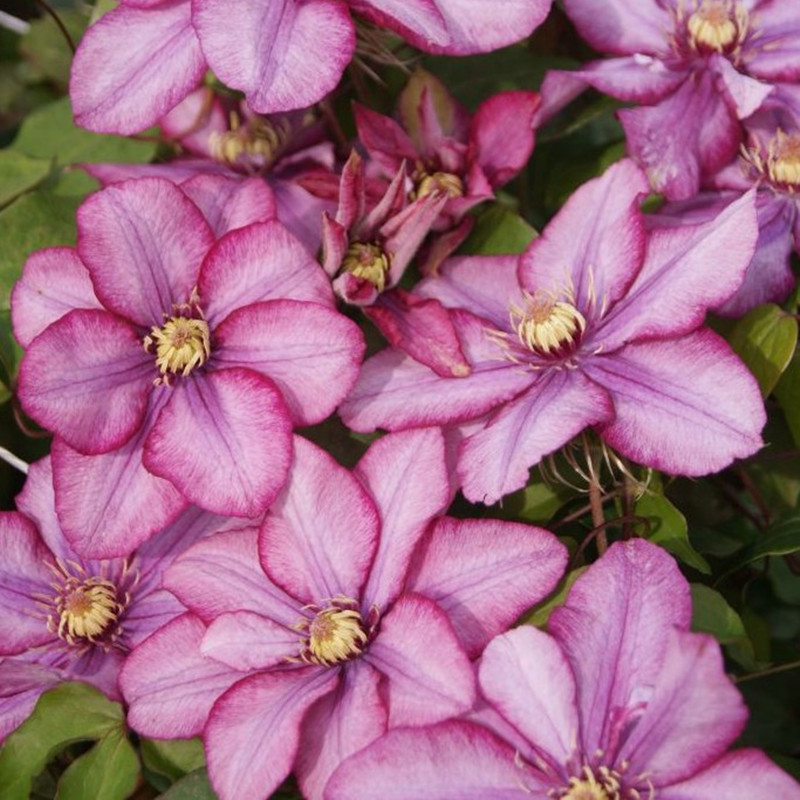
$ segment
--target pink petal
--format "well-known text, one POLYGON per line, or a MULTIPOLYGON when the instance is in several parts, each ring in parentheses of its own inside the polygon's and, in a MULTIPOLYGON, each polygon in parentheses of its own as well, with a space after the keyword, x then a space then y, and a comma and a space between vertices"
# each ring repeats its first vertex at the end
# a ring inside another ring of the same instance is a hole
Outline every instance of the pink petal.
POLYGON ((755 77, 774 83, 782 82, 796 83, 800 77, 800 20, 791 5, 779 2, 762 1, 756 3, 757 9, 753 13, 753 22, 758 34, 753 37, 752 47, 746 48, 742 54, 742 60, 747 72, 755 77))
POLYGON ((252 304, 231 313, 215 332, 215 362, 223 366, 242 366, 268 377, 278 385, 297 425, 307 425, 319 423, 330 415, 352 386, 358 375, 365 346, 363 336, 358 326, 337 311, 315 303, 290 300, 275 300, 252 304))
POLYGON ((202 87, 191 93, 181 102, 158 121, 164 136, 179 143, 180 147, 187 152, 205 158, 212 158, 208 140, 213 133, 222 133, 228 130, 229 124, 228 117, 222 103, 211 87, 202 87))
POLYGON ((20 366, 19 375, 19 395, 26 412, 40 424, 62 436, 70 445, 87 454, 103 453, 124 445, 142 424, 155 370, 150 357, 144 352, 141 339, 128 323, 103 310, 78 309, 72 311, 52 324, 31 343, 20 366))
MULTIPOLYGON (((379 165, 386 176, 394 176, 402 166, 404 159, 413 164, 420 158, 417 148, 401 125, 393 119, 373 111, 365 106, 355 103, 353 107, 358 136, 372 159, 379 165)), ((347 220, 343 218, 342 222, 348 227, 347 220)))
POLYGON ((200 541, 178 558, 166 572, 164 583, 188 608, 209 624, 223 613, 250 612, 267 617, 286 626, 294 625, 302 616, 297 601, 287 595, 267 578, 259 563, 257 530, 231 531, 217 534, 200 541))
POLYGON ((668 645, 663 665, 653 688, 652 698, 619 752, 618 759, 630 762, 632 775, 646 772, 654 785, 663 786, 688 778, 714 763, 736 739, 744 727, 748 713, 740 695, 726 675, 719 645, 712 637, 673 631, 667 631, 668 645))
POLYGON ((411 553, 433 517, 445 510, 452 498, 445 461, 444 442, 441 434, 436 428, 390 434, 374 442, 355 468, 355 474, 363 482, 376 504, 382 523, 379 544, 364 593, 364 606, 386 608, 398 595, 404 582, 411 553))
POLYGON ((385 733, 387 724, 387 712, 379 690, 380 673, 362 661, 350 662, 342 671, 340 682, 335 691, 321 698, 309 711, 304 719, 302 737, 295 770, 304 796, 309 800, 322 800, 325 787, 331 775, 346 758, 364 748, 385 733))
POLYGON ((272 507, 260 532, 259 549, 264 570, 273 581, 303 603, 315 603, 340 596, 358 600, 367 577, 377 545, 380 520, 374 504, 357 480, 326 453, 302 438, 295 436, 295 456, 289 480, 284 491, 272 507))
POLYGON ((221 175, 198 175, 181 184, 181 189, 200 209, 216 237, 220 237, 228 232, 250 224, 276 218, 276 204, 274 195, 268 184, 262 178, 247 178, 243 180, 225 177, 221 175))
POLYGON ((75 554, 66 541, 56 514, 51 457, 47 456, 31 464, 22 491, 16 496, 15 503, 18 511, 34 523, 44 543, 54 556, 64 561, 74 558, 75 554))
POLYGON ((277 206, 277 217, 303 245, 311 256, 315 255, 319 249, 322 241, 322 223, 323 213, 333 211, 334 207, 332 202, 315 196, 295 182, 290 172, 285 180, 275 175, 268 176, 269 183, 273 190, 277 206))
POLYGON ((161 178, 143 178, 113 185, 91 196, 78 210, 78 251, 91 276, 97 295, 107 308, 144 327, 163 324, 163 315, 172 311, 173 305, 186 303, 196 285, 201 261, 213 242, 213 235, 197 207, 173 184, 161 178))
POLYGON ((503 496, 524 486, 528 480, 530 468, 538 463, 542 458, 565 444, 587 426, 601 423, 613 418, 614 412, 608 393, 578 370, 568 371, 549 370, 543 372, 537 383, 493 414, 483 429, 466 438, 460 448, 457 471, 465 497, 472 502, 495 503, 503 496))
POLYGON ((720 77, 721 86, 730 100, 737 117, 742 120, 748 117, 758 110, 773 90, 771 83, 764 83, 739 72, 728 59, 720 54, 715 54, 712 58, 712 67, 720 77))
POLYGON ((547 531, 529 525, 493 520, 461 520, 445 517, 435 522, 416 555, 406 588, 436 601, 448 615, 469 656, 475 658, 491 638, 509 628, 522 613, 543 599, 555 588, 566 566, 567 553, 563 545, 547 531))
POLYGON ((492 640, 486 648, 479 667, 479 681, 482 692, 493 708, 525 738, 535 750, 556 765, 567 764, 574 753, 580 735, 577 707, 577 689, 570 665, 554 638, 530 626, 524 625, 492 640))
POLYGON ((11 296, 12 318, 15 337, 23 347, 27 347, 36 336, 71 310, 79 308, 97 309, 102 307, 95 295, 88 272, 72 248, 59 247, 36 251, 27 260, 22 275, 15 285, 11 296))
POLYGON ((587 370, 593 380, 605 387, 612 396, 616 417, 613 422, 599 426, 599 432, 610 445, 636 462, 674 474, 701 475, 719 471, 736 459, 752 455, 762 446, 761 431, 765 422, 764 404, 756 381, 724 341, 709 330, 702 330, 679 339, 632 344, 609 356, 596 356, 587 370))
MULTIPOLYGON (((449 721, 425 728, 408 728, 391 731, 365 750, 347 760, 332 777, 327 786, 325 800, 461 800, 485 798, 495 800, 530 800, 531 792, 524 779, 529 776, 516 766, 514 749, 483 727, 464 721, 449 721)), ((544 797, 547 787, 540 785, 531 788, 540 788, 544 797)))
POLYGON ((86 32, 73 62, 70 86, 70 92, 75 118, 78 124, 91 130, 123 134, 135 133, 152 125, 200 83, 206 67, 190 18, 190 2, 177 0, 152 9, 141 9, 123 5, 107 13, 86 32))
POLYGON ((334 89, 353 54, 355 43, 354 29, 345 5, 337 0, 315 0, 301 4, 284 0, 265 4, 259 0, 245 0, 237 4, 237 14, 231 15, 227 0, 192 0, 192 19, 212 70, 226 84, 245 93, 252 110, 263 113, 303 108, 316 102, 334 89), (324 31, 325 47, 316 46, 324 31))
POLYGON ((641 704, 648 700, 663 664, 667 646, 665 632, 673 628, 687 631, 691 614, 691 602, 687 584, 670 555, 642 539, 612 545, 604 556, 579 577, 571 589, 566 604, 556 609, 550 617, 549 628, 569 659, 578 687, 583 753, 593 753, 598 749, 607 749, 624 724, 641 711, 641 704), (598 609, 598 596, 603 598, 602 614, 598 609))
POLYGON ((425 725, 463 714, 471 708, 475 699, 474 677, 471 666, 445 613, 431 600, 418 594, 404 594, 393 605, 387 615, 381 618, 378 636, 370 644, 364 658, 388 679, 386 693, 389 709, 389 727, 425 725))
POLYGON ((213 786, 221 800, 261 800, 270 796, 291 770, 298 746, 302 721, 307 709, 320 697, 332 691, 339 680, 338 670, 307 667, 281 672, 259 673, 239 682, 217 701, 212 711, 204 734, 209 775, 213 786))
POLYGON ((280 222, 273 221, 253 225, 232 232, 222 238, 211 251, 203 266, 199 282, 199 291, 206 317, 212 327, 229 315, 232 311, 257 302, 278 299, 306 300, 332 306, 333 298, 328 279, 324 272, 303 247, 280 222))
POLYGON ((247 611, 239 611, 220 615, 211 622, 200 647, 201 654, 225 664, 241 672, 266 669, 286 663, 287 658, 297 656, 302 646, 302 638, 300 634, 261 615, 247 611))
POLYGON ((571 293, 575 305, 586 316, 598 316, 604 303, 612 304, 624 295, 642 262, 646 242, 643 218, 638 206, 649 188, 644 175, 630 160, 624 160, 613 165, 600 177, 584 184, 574 193, 538 238, 534 240, 520 259, 519 274, 520 284, 531 293, 538 291, 551 292, 557 299, 571 293))
POLYGON ((242 675, 224 664, 202 656, 200 646, 206 627, 193 614, 185 614, 158 631, 130 653, 120 674, 119 684, 128 706, 127 722, 142 735, 159 738, 189 738, 200 734, 215 700, 242 675))
POLYGON ((135 603, 127 608, 125 613, 124 642, 126 647, 134 648, 155 632, 164 627, 171 621, 185 613, 186 609, 174 595, 165 590, 158 590, 146 592, 138 589, 135 603))
POLYGON ((250 369, 232 368, 191 376, 170 388, 171 395, 146 441, 143 461, 148 470, 168 480, 190 501, 214 513, 252 517, 266 509, 285 482, 291 460, 291 422, 283 399, 273 382, 250 369))

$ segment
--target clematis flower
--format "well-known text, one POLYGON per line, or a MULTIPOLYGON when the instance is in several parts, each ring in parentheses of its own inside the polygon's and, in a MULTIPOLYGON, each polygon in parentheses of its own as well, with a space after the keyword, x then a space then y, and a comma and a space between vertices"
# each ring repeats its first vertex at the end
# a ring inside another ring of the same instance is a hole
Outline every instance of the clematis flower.
POLYGON ((175 597, 161 588, 161 575, 178 554, 207 534, 230 527, 233 521, 190 508, 136 551, 121 558, 99 561, 83 558, 70 547, 56 517, 51 466, 49 457, 32 465, 24 489, 17 499, 18 512, 0 513, 0 618, 0 742, 30 714, 40 694, 64 680, 81 680, 91 683, 114 699, 120 699, 116 679, 127 653, 150 634, 185 611, 175 597))
MULTIPOLYGON (((27 350, 20 367, 19 395, 24 408, 39 423, 57 433, 52 449, 58 511, 68 538, 77 551, 96 557, 120 556, 170 521, 189 501, 216 513, 251 517, 263 512, 284 484, 291 459, 291 426, 313 424, 327 417, 355 379, 364 346, 358 327, 335 311, 327 278, 300 244, 276 221, 236 227, 230 216, 252 215, 255 210, 214 191, 189 193, 162 179, 147 178, 114 185, 90 197, 78 210, 78 249, 57 248, 32 255, 13 296, 15 334, 27 350), (205 216, 190 197, 204 205, 205 216)), ((211 176, 196 179, 206 189, 211 176)))
POLYGON ((503 14, 496 13, 496 7, 463 0, 240 0, 233 15, 227 0, 126 0, 105 15, 85 33, 72 64, 70 94, 77 123, 92 130, 128 134, 154 124, 199 85, 208 66, 223 83, 244 93, 249 105, 261 114, 305 108, 322 99, 335 88, 355 49, 355 30, 349 9, 374 23, 399 33, 415 46, 428 52, 463 54, 492 50, 526 38, 546 17, 552 0, 503 0, 503 14))
POLYGON ((497 637, 486 648, 479 667, 479 685, 488 707, 471 721, 448 721, 429 728, 395 730, 344 763, 329 782, 325 800, 452 800, 456 798, 489 797, 513 800, 752 800, 756 798, 800 799, 800 785, 756 749, 726 752, 743 727, 747 714, 739 694, 725 674, 719 646, 710 636, 688 633, 691 609, 688 585, 667 553, 643 540, 617 544, 574 583, 565 605, 553 612, 547 634, 527 625, 497 637))
POLYGON ((530 467, 592 425, 607 443, 632 460, 671 473, 699 475, 718 470, 760 448, 765 413, 756 382, 724 341, 707 329, 699 329, 708 308, 720 304, 735 291, 751 258, 757 234, 752 193, 745 196, 706 225, 645 232, 639 201, 648 189, 645 175, 629 160, 614 164, 604 175, 582 186, 522 256, 456 258, 445 264, 439 276, 426 279, 414 289, 420 296, 436 298, 451 311, 451 318, 472 371, 463 378, 445 378, 391 348, 369 359, 340 411, 346 424, 358 431, 483 422, 458 445, 457 473, 467 499, 491 503, 526 484, 530 467))
POLYGON ((203 734, 211 782, 222 800, 254 800, 268 797, 293 768, 308 800, 321 799, 329 774, 346 758, 394 726, 432 723, 470 710, 475 697, 471 661, 494 634, 507 628, 523 610, 548 594, 558 580, 566 559, 564 547, 548 532, 520 524, 483 520, 433 519, 451 500, 442 435, 434 429, 387 436, 373 444, 352 475, 322 451, 298 437, 290 480, 258 531, 226 533, 203 540, 172 565, 165 583, 191 611, 152 636, 131 656, 120 679, 132 727, 146 735, 171 738, 203 734))
POLYGON ((626 134, 629 153, 645 168, 654 188, 672 200, 688 199, 698 191, 700 180, 724 167, 736 154, 740 141, 739 121, 754 113, 778 82, 792 82, 800 79, 800 59, 797 45, 800 34, 800 19, 790 4, 763 0, 641 0, 634 8, 624 0, 565 0, 565 10, 580 33, 595 49, 618 57, 590 63, 575 73, 551 73, 542 88, 546 116, 588 85, 619 99, 641 105, 618 112, 626 134))

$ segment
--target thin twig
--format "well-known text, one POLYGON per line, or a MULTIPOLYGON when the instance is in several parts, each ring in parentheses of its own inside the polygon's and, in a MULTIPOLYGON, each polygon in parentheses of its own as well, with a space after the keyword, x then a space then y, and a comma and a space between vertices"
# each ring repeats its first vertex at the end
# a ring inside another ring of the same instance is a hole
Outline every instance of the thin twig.
POLYGON ((64 37, 73 55, 76 51, 76 47, 75 43, 66 27, 54 9, 44 0, 35 0, 35 3, 41 7, 54 21, 64 37))
POLYGON ((742 676, 734 676, 733 678, 734 682, 739 683, 789 671, 795 669, 800 668, 800 660, 795 661, 742 676))
POLYGON ((607 525, 604 514, 603 507, 603 500, 599 480, 593 475, 589 485, 589 493, 590 507, 596 542, 598 553, 601 556, 605 553, 608 547, 608 541, 605 529, 607 525))

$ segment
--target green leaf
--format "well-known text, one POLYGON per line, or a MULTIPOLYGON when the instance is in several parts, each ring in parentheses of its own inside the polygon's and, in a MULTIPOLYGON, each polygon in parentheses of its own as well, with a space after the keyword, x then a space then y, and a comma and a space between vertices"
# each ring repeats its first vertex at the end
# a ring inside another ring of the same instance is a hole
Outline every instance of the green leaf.
POLYGON ((661 546, 690 566, 705 574, 711 574, 711 568, 707 562, 692 546, 689 539, 686 518, 661 492, 658 484, 651 483, 651 487, 635 504, 633 513, 648 520, 650 532, 647 538, 652 542, 661 546))
POLYGON ((523 624, 531 624, 537 627, 543 628, 546 624, 551 613, 558 607, 565 603, 570 589, 576 580, 588 567, 580 567, 569 572, 551 595, 538 605, 527 615, 523 619, 523 624))
POLYGON ((744 550, 733 566, 728 569, 720 578, 721 579, 753 562, 769 556, 779 556, 791 554, 800 551, 800 510, 789 517, 771 527, 756 541, 744 550))
POLYGON ((51 161, 31 158, 24 154, 8 150, 0 150, 0 207, 5 206, 20 195, 34 188, 47 177, 51 169, 51 161))
POLYGON ((564 486, 546 482, 534 473, 526 487, 505 497, 499 509, 500 516, 505 519, 541 524, 547 522, 558 509, 572 496, 572 492, 564 486))
POLYGON ((124 800, 132 794, 136 787, 139 773, 139 762, 135 751, 125 735, 122 728, 115 728, 107 733, 89 752, 72 762, 59 780, 56 800, 87 800, 87 798, 102 798, 102 800, 124 800))
POLYGON ((795 351, 798 335, 798 325, 794 317, 785 313, 779 306, 772 304, 765 304, 754 309, 737 322, 729 339, 731 346, 746 364, 758 381, 763 395, 768 396, 775 387, 781 375, 789 364, 795 351))
POLYGON ((41 107, 28 116, 21 126, 19 133, 12 145, 13 149, 36 158, 55 158, 60 165, 107 162, 124 163, 147 163, 155 156, 158 142, 141 140, 111 135, 96 134, 77 127, 73 120, 69 97, 64 98, 41 107))
MULTIPOLYGON (((32 20, 29 32, 21 39, 20 50, 27 59, 33 63, 43 78, 53 81, 66 89, 68 84, 72 57, 72 51, 63 33, 49 15, 45 15, 38 19, 32 20)), ((87 15, 76 11, 61 9, 58 15, 76 45, 79 41, 86 27, 88 20, 87 15)))
POLYGON ((800 353, 796 352, 775 388, 775 392, 795 444, 800 447, 800 353))
POLYGON ((9 310, 2 310, 0 314, 0 403, 6 402, 11 396, 11 388, 15 383, 18 365, 22 355, 22 350, 14 338, 12 332, 10 314, 9 310))
POLYGON ((536 237, 537 233, 524 219, 512 211, 496 203, 479 217, 471 233, 459 252, 468 254, 491 255, 517 254, 523 252, 531 241, 536 237))
POLYGON ((0 310, 8 309, 10 293, 13 283, 18 279, 27 256, 36 249, 58 245, 73 245, 76 237, 75 212, 79 203, 79 198, 54 196, 51 192, 38 191, 23 196, 0 212, 0 239, 3 243, 0 253, 0 310))
POLYGON ((747 638, 746 630, 739 614, 731 607, 720 593, 702 584, 690 584, 693 609, 692 622, 692 631, 710 633, 722 644, 733 644, 747 638))
POLYGON ((141 743, 141 753, 144 764, 151 771, 167 778, 172 783, 188 773, 201 768, 205 765, 205 760, 202 741, 198 738, 189 740, 159 740, 143 739, 141 743))
POLYGON ((50 759, 66 746, 75 742, 102 738, 114 730, 122 731, 124 715, 121 705, 109 700, 100 692, 87 684, 77 683, 66 683, 42 694, 31 716, 9 736, 0 752, 0 796, 5 800, 27 800, 34 777, 42 771, 50 759))
POLYGON ((209 784, 208 778, 205 769, 201 769, 191 773, 177 782, 166 792, 160 796, 159 800, 217 800, 217 796, 209 784))

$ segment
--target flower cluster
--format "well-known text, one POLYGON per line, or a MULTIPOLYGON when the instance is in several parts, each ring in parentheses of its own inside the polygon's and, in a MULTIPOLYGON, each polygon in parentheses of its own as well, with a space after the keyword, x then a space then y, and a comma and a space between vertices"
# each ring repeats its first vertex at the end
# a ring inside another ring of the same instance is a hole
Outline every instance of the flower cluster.
POLYGON ((49 454, 31 465, 15 511, 0 513, 0 741, 25 723, 43 692, 65 681, 85 681, 122 705, 136 739, 202 739, 208 778, 220 800, 267 800, 291 775, 306 800, 465 800, 476 797, 571 800, 800 800, 800 785, 755 748, 730 751, 748 716, 712 635, 693 632, 690 584, 663 545, 701 571, 708 565, 683 536, 658 535, 636 508, 649 480, 714 475, 760 452, 767 416, 763 387, 707 315, 740 316, 758 304, 785 300, 796 284, 788 258, 800 245, 800 103, 797 20, 783 0, 640 0, 564 0, 565 12, 592 47, 615 57, 545 76, 540 92, 505 87, 467 108, 431 70, 410 70, 392 112, 380 113, 361 91, 345 126, 336 119, 334 92, 348 66, 355 86, 378 65, 403 68, 406 49, 453 56, 489 52, 529 37, 550 11, 550 0, 123 0, 88 29, 73 60, 70 93, 76 123, 94 131, 129 134, 158 123, 162 147, 157 164, 84 164, 100 187, 78 205, 76 243, 31 253, 10 295, 13 333, 24 350, 14 388, 20 413, 53 436, 49 454), (629 155, 592 174, 536 232, 510 209, 510 185, 525 188, 538 129, 588 86, 640 105, 619 111, 629 155), (543 487, 541 475, 574 489, 556 534, 541 527, 550 515, 516 514, 512 493, 543 487), (528 235, 519 247, 481 247, 491 202, 528 235), (619 540, 608 547, 608 507, 618 511, 619 540))

